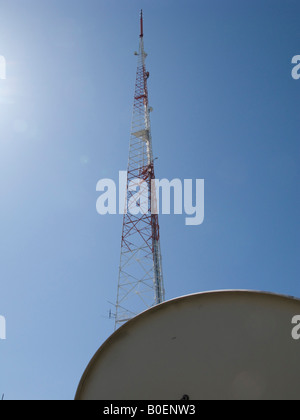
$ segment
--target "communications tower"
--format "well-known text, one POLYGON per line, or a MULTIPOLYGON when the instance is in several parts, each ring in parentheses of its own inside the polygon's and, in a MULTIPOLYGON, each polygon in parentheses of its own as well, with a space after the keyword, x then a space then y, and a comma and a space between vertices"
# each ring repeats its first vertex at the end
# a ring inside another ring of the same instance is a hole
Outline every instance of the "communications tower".
POLYGON ((126 204, 122 230, 121 249, 115 320, 115 329, 136 315, 150 307, 163 302, 165 298, 164 293, 158 217, 156 207, 155 189, 150 187, 155 179, 150 120, 151 107, 149 107, 147 82, 150 74, 146 69, 145 61, 147 56, 144 50, 143 15, 141 10, 140 23, 140 31, 139 52, 135 54, 138 60, 136 78, 128 163, 127 178, 126 204))

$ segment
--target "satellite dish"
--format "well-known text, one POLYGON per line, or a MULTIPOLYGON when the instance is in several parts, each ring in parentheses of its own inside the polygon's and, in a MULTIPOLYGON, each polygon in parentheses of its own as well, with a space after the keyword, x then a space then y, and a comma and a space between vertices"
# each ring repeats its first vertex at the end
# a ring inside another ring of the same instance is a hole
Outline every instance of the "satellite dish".
POLYGON ((158 305, 142 313, 119 328, 98 350, 86 369, 79 384, 75 400, 178 400, 182 399, 201 400, 228 400, 241 399, 288 400, 300 398, 300 342, 292 338, 293 325, 292 320, 295 315, 300 315, 300 300, 275 294, 250 291, 216 291, 185 296, 158 305))

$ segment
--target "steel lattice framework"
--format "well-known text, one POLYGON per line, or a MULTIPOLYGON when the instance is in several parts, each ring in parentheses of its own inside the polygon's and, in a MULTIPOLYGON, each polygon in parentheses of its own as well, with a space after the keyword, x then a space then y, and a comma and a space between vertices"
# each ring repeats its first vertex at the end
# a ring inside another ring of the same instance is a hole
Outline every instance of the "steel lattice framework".
POLYGON ((115 321, 115 329, 139 313, 148 308, 164 301, 164 292, 158 218, 156 206, 155 190, 151 191, 151 186, 155 177, 150 122, 150 109, 148 99, 148 91, 147 82, 150 74, 146 71, 145 60, 147 55, 144 50, 143 21, 143 16, 141 11, 140 26, 140 35, 139 52, 135 53, 138 57, 133 110, 127 177, 127 192, 125 212, 123 220, 121 251, 115 321))

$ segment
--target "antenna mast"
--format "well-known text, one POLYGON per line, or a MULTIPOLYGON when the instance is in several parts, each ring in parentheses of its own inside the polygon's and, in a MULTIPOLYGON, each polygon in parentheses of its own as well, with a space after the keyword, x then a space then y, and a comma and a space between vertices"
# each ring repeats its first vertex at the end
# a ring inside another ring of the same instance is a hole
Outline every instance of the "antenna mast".
POLYGON ((151 191, 151 181, 155 180, 150 121, 150 109, 148 101, 148 91, 147 82, 150 74, 146 70, 145 60, 147 55, 144 50, 143 14, 141 10, 140 23, 140 37, 137 69, 136 78, 132 121, 127 176, 127 185, 126 202, 128 206, 123 219, 120 262, 115 322, 115 329, 136 315, 152 306, 163 302, 165 298, 162 269, 160 243, 158 216, 155 211, 156 202, 155 191, 151 191))

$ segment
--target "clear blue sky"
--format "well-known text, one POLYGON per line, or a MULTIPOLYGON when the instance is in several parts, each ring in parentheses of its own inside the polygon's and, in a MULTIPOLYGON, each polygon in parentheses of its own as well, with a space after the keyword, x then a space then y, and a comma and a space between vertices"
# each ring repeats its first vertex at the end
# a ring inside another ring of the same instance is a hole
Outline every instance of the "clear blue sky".
POLYGON ((0 341, 0 394, 5 393, 5 399, 72 399, 86 365, 99 346, 113 332, 113 321, 107 319, 110 301, 115 302, 116 296, 122 220, 121 216, 101 216, 96 213, 96 183, 101 178, 117 178, 119 170, 126 170, 136 65, 133 53, 139 46, 139 10, 144 9, 145 48, 148 53, 149 87, 154 155, 160 157, 156 162, 157 178, 205 178, 205 223, 199 227, 185 226, 184 216, 160 216, 164 276, 167 299, 205 290, 236 288, 271 291, 300 297, 299 266, 299 141, 300 81, 291 79, 292 57, 300 52, 299 0, 75 0, 0 0, 0 54, 7 59, 7 81, 0 80, 0 312, 7 320, 7 341, 0 341))

